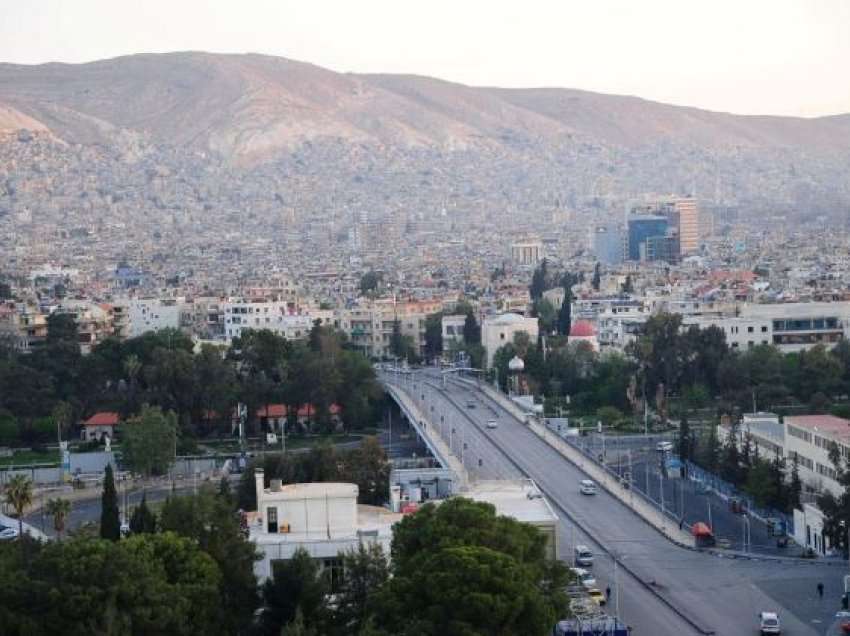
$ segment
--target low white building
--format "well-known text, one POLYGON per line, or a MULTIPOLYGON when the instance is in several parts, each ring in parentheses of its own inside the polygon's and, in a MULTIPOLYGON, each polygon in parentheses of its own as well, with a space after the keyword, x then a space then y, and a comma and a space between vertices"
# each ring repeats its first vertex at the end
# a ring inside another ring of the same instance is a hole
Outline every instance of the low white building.
POLYGON ((527 333, 533 342, 536 342, 538 335, 538 318, 527 317, 513 313, 500 314, 502 315, 485 317, 481 329, 482 344, 486 352, 487 368, 492 366, 494 356, 497 350, 507 344, 512 343, 516 334, 523 332, 527 333))
POLYGON ((249 535, 262 557, 255 564, 255 573, 261 581, 273 575, 274 562, 290 560, 297 549, 302 548, 324 568, 330 569, 332 579, 341 573, 340 553, 357 547, 360 542, 379 543, 389 555, 393 524, 402 518, 401 514, 393 513, 383 508, 357 504, 358 486, 348 483, 307 483, 282 485, 280 480, 272 480, 268 489, 264 484, 264 473, 260 468, 254 472, 257 501, 257 511, 248 515, 249 535))
POLYGON ((462 314, 456 315, 444 315, 441 320, 442 337, 444 350, 449 350, 451 343, 458 343, 462 344, 464 339, 464 328, 466 316, 462 314))

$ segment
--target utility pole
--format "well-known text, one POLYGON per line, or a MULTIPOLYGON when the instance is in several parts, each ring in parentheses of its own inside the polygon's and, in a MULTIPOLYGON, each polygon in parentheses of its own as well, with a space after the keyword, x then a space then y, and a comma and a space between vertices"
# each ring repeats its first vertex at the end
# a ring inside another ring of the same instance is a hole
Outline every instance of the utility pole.
POLYGON ((619 591, 617 553, 616 555, 616 551, 613 555, 614 569, 615 595, 615 615, 618 620, 620 619, 619 591))
POLYGON ((713 534, 712 514, 711 509, 711 505, 710 500, 707 500, 708 512, 708 521, 709 527, 713 534))
POLYGON ((661 470, 659 470, 659 484, 660 492, 659 496, 660 500, 660 508, 663 516, 664 512, 664 503, 663 480, 663 474, 661 470))

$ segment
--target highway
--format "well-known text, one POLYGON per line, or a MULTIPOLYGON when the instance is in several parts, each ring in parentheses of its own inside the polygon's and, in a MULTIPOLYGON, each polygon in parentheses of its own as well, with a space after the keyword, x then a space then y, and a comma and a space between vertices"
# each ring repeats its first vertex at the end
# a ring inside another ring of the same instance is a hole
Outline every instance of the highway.
POLYGON ((450 434, 454 450, 467 443, 464 461, 473 478, 508 478, 522 474, 535 480, 562 516, 561 553, 565 561, 571 558, 572 546, 579 542, 589 544, 598 554, 604 549, 616 555, 620 566, 618 581, 614 582, 614 565, 611 557, 601 556, 594 567, 600 587, 611 586, 613 613, 618 588, 620 616, 638 634, 663 636, 712 633, 725 636, 756 633, 756 613, 762 610, 776 610, 781 614, 784 635, 828 634, 837 608, 844 568, 814 563, 782 562, 726 559, 675 546, 604 490, 592 497, 579 495, 578 482, 586 476, 492 399, 461 381, 449 381, 444 389, 433 371, 417 371, 402 386, 424 406, 437 429, 443 417, 442 435, 450 434), (816 598, 816 583, 823 582, 827 591, 824 600, 816 598), (497 419, 497 429, 486 429, 487 419, 497 419), (476 403, 474 409, 467 406, 470 399, 476 403))

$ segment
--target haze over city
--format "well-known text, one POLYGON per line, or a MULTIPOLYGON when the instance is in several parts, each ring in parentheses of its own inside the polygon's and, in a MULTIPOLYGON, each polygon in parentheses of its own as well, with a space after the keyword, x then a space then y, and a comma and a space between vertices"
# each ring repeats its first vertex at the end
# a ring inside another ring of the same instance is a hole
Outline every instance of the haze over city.
POLYGON ((0 630, 3 636, 101 633, 248 636, 623 636, 742 635, 839 636, 850 633, 850 319, 850 86, 850 4, 843 2, 348 2, 46 2, 6 2, 0 17, 0 630))

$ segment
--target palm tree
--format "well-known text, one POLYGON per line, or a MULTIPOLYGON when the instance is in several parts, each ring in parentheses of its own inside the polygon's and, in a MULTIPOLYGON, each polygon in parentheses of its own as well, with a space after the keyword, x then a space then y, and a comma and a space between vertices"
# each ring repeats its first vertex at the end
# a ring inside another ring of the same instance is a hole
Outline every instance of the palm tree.
POLYGON ((54 526, 60 540, 64 534, 66 520, 71 510, 71 505, 69 500, 60 498, 55 498, 47 501, 45 509, 48 514, 53 516, 54 526))
POLYGON ((31 480, 22 475, 13 475, 6 484, 6 501, 15 509, 19 524, 19 533, 18 537, 19 541, 23 542, 23 517, 24 511, 33 503, 33 492, 31 480))

